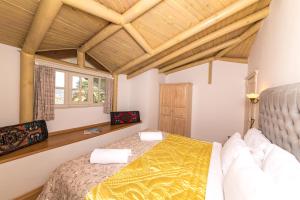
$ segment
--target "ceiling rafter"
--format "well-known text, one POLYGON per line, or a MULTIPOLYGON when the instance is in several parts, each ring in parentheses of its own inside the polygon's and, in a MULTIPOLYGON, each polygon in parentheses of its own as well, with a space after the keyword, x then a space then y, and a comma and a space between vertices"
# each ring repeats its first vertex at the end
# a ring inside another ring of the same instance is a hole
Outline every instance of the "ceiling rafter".
POLYGON ((146 52, 150 54, 152 54, 153 50, 147 42, 135 28, 134 28, 132 24, 129 23, 124 25, 125 30, 127 31, 144 50, 146 52))
MULTIPOLYGON (((204 57, 219 51, 225 49, 229 47, 235 46, 239 44, 254 34, 259 30, 261 24, 260 23, 257 23, 251 27, 241 35, 235 38, 223 43, 219 45, 203 51, 192 56, 191 56, 179 61, 165 67, 159 70, 160 73, 163 73, 173 69, 200 59, 204 57)), ((136 74, 133 74, 129 76, 131 77, 136 74)))
POLYGON ((181 66, 177 68, 170 70, 166 72, 163 73, 167 75, 169 74, 177 72, 183 70, 198 66, 200 65, 214 61, 216 59, 213 57, 209 57, 209 58, 198 60, 194 62, 184 65, 181 66))
MULTIPOLYGON (((268 14, 269 10, 269 8, 265 8, 261 10, 244 18, 225 27, 221 29, 211 33, 206 36, 199 39, 177 50, 158 60, 130 74, 130 77, 135 77, 133 76, 138 75, 148 70, 156 67, 179 56, 200 46, 223 36, 229 33, 237 30, 243 27, 265 18, 268 14)), ((255 30, 256 31, 260 28, 260 24, 256 24, 249 29, 251 31, 255 30)), ((248 35, 244 35, 242 39, 248 35)), ((223 50, 223 48, 218 50, 216 51, 223 50)), ((249 34, 248 31, 247 34, 249 34)), ((214 48, 217 49, 219 48, 214 48)), ((159 70, 162 71, 164 70, 159 70)))
POLYGON ((216 59, 218 60, 230 62, 234 62, 238 63, 247 64, 248 63, 248 59, 246 58, 240 58, 226 57, 221 57, 216 59))
POLYGON ((147 53, 151 52, 152 50, 148 43, 145 40, 139 33, 130 23, 138 17, 146 12, 163 0, 147 0, 145 1, 140 1, 128 10, 122 15, 121 16, 121 25, 111 24, 107 26, 107 27, 101 30, 93 37, 80 47, 80 51, 81 51, 85 52, 91 49, 100 43, 107 38, 111 36, 122 28, 125 28, 126 30, 135 40, 147 53))
POLYGON ((22 50, 27 53, 31 54, 35 54, 39 47, 46 34, 63 4, 62 4, 61 0, 50 0, 52 1, 45 0, 41 0, 38 8, 35 15, 31 26, 25 40, 22 50))
POLYGON ((113 23, 118 24, 122 24, 122 15, 113 10, 106 7, 93 0, 60 0, 65 4, 71 6, 71 7, 76 8, 90 14, 101 18, 113 23))
POLYGON ((154 49, 152 54, 145 54, 131 61, 130 62, 114 71, 114 73, 121 73, 133 67, 138 64, 139 64, 169 48, 179 43, 200 32, 216 24, 226 18, 232 15, 253 4, 258 2, 260 0, 242 0, 232 4, 224 9, 220 11, 200 22, 195 26, 181 33, 174 37, 155 49, 154 49))

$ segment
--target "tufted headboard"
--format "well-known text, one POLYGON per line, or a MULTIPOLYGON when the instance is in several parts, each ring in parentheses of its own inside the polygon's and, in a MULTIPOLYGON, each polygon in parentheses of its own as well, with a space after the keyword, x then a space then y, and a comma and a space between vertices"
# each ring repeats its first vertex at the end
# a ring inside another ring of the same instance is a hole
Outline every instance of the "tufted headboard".
POLYGON ((265 136, 273 143, 285 149, 295 155, 300 162, 300 83, 295 83, 297 84, 286 85, 268 89, 262 92, 260 96, 259 113, 259 127, 262 131, 265 136))

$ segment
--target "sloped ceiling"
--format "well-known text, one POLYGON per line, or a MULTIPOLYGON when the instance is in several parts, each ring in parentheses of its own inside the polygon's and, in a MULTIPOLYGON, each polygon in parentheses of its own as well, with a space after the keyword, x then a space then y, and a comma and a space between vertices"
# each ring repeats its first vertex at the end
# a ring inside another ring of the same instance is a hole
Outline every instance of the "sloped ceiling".
MULTIPOLYGON (((95 67, 101 70, 107 70, 112 72, 129 74, 131 78, 150 68, 163 68, 232 40, 242 35, 255 23, 262 20, 264 16, 250 23, 191 49, 171 59, 164 58, 176 51, 180 51, 192 43, 253 14, 269 6, 270 0, 259 0, 237 12, 233 13, 227 18, 207 26, 206 28, 187 37, 184 37, 186 33, 207 20, 217 18, 219 13, 231 6, 246 1, 235 0, 153 0, 76 0, 92 4, 96 2, 117 15, 124 16, 139 13, 124 24, 120 23, 120 28, 110 33, 105 30, 113 23, 108 20, 102 19, 94 13, 89 13, 83 8, 63 4, 44 37, 37 52, 39 54, 58 58, 69 50, 71 55, 76 56, 74 52, 87 44, 93 43, 85 52, 89 61, 99 64, 95 67), (184 38, 164 49, 162 47, 167 44, 174 38, 181 36, 184 38), (165 61, 156 65, 155 62, 165 59, 165 61), (149 7, 143 10, 144 6, 149 7)), ((40 2, 39 0, 1 0, 0 5, 0 42, 6 44, 22 48, 40 2)), ((255 39, 255 33, 240 41, 223 56, 226 57, 247 59, 252 45, 255 39)), ((216 56, 222 49, 203 57, 203 59, 207 57, 216 56)))

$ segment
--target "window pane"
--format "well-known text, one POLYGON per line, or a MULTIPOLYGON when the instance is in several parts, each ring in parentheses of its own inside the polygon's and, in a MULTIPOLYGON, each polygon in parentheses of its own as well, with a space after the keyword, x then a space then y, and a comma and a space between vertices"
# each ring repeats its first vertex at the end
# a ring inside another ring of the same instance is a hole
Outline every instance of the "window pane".
POLYGON ((100 92, 99 94, 100 90, 99 92, 100 89, 99 78, 94 78, 93 81, 93 103, 99 103, 100 101, 100 92))
POLYGON ((100 102, 104 103, 102 102, 104 102, 106 97, 105 93, 106 89, 106 79, 102 78, 101 81, 100 92, 99 90, 100 98, 100 102))
POLYGON ((56 71, 55 78, 55 86, 58 87, 64 87, 65 83, 65 73, 63 72, 56 71))
POLYGON ((80 78, 77 76, 73 76, 72 79, 72 89, 79 89, 80 83, 80 78))
POLYGON ((55 104, 64 104, 64 89, 55 89, 55 104))
POLYGON ((72 92, 72 101, 75 102, 79 102, 80 98, 80 94, 78 89, 73 89, 72 92))
POLYGON ((88 78, 81 77, 81 101, 84 102, 88 102, 88 78))

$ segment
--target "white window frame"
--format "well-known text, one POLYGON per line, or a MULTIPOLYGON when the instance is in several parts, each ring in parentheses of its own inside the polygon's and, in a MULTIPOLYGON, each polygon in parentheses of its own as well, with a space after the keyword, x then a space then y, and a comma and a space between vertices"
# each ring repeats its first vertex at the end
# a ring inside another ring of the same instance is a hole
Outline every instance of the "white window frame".
POLYGON ((98 107, 103 106, 103 102, 98 103, 94 103, 93 98, 93 79, 95 78, 99 78, 100 80, 106 78, 104 77, 92 75, 82 74, 84 73, 73 72, 57 69, 55 70, 59 72, 64 72, 65 76, 65 80, 64 97, 64 104, 55 104, 55 108, 59 109, 62 108, 84 107, 98 107), (73 76, 77 76, 81 78, 80 79, 83 77, 88 79, 89 88, 88 93, 88 101, 86 102, 73 102, 72 99, 72 78, 73 76))

